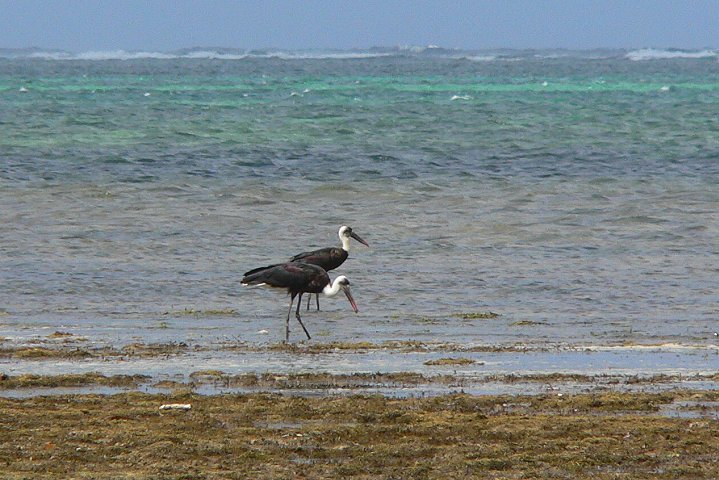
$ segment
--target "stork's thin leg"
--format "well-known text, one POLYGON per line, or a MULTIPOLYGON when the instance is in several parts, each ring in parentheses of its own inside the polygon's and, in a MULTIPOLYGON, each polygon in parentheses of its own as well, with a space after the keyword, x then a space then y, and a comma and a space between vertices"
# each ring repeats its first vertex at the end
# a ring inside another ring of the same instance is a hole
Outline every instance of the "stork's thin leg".
MULTIPOLYGON (((311 310, 310 309, 310 304, 312 296, 312 295, 310 292, 308 295, 307 307, 307 311, 311 310)), ((317 311, 321 310, 320 309, 319 304, 319 294, 315 294, 316 301, 317 307, 317 311)))
POLYGON ((296 313, 296 318, 302 327, 308 339, 308 340, 312 338, 311 337, 304 325, 302 321, 299 313, 301 302, 302 293, 300 293, 299 296, 297 308, 296 313))
MULTIPOLYGON (((289 331, 290 333, 289 325, 289 321, 292 308, 294 299, 296 295, 297 294, 291 294, 291 298, 289 306, 288 313, 286 320, 286 336, 285 343, 289 343, 289 331)), ((298 307, 299 305, 300 301, 299 303, 298 301, 298 307)))

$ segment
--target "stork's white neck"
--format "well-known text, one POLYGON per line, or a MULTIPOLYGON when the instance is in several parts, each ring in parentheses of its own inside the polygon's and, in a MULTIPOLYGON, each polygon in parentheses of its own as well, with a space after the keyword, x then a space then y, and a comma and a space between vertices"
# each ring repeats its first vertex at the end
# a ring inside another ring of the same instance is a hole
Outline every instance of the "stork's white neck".
POLYGON ((342 243, 342 249, 349 253, 350 249, 350 238, 340 236, 340 239, 342 243))
POLYGON ((323 294, 326 296, 331 297, 336 295, 340 291, 341 287, 339 281, 338 283, 339 278, 338 276, 331 284, 326 285, 323 290, 323 294))

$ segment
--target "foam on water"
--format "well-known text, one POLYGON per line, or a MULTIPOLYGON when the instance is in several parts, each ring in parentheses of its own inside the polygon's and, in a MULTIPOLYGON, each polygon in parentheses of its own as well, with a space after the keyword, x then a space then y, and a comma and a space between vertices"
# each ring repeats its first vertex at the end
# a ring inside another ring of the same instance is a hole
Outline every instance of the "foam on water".
POLYGON ((644 49, 634 50, 627 53, 626 56, 629 60, 638 61, 672 59, 695 59, 717 57, 719 54, 716 50, 711 50, 707 49, 703 50, 690 50, 668 49, 658 49, 646 48, 644 49))
POLYGON ((80 60, 91 61, 114 60, 167 59, 198 59, 231 60, 274 58, 288 60, 319 59, 359 59, 385 57, 395 55, 400 51, 389 52, 354 50, 350 51, 334 50, 264 50, 260 51, 237 49, 203 49, 199 48, 172 52, 148 51, 133 51, 119 50, 74 52, 36 49, 26 50, 4 49, 0 51, 0 58, 25 58, 64 61, 69 60, 80 60))
POLYGON ((200 47, 170 51, 132 51, 120 50, 76 52, 36 48, 24 49, 0 49, 0 58, 60 60, 128 60, 151 59, 199 59, 232 60, 273 58, 289 60, 318 59, 365 59, 389 57, 408 57, 465 60, 480 62, 571 59, 600 60, 625 58, 631 60, 656 60, 683 58, 692 59, 716 57, 718 52, 712 49, 692 50, 646 48, 628 51, 615 49, 583 50, 537 50, 533 49, 521 50, 502 49, 480 50, 464 50, 433 45, 423 46, 404 45, 393 47, 378 47, 346 50, 334 49, 316 49, 302 50, 272 49, 254 50, 238 48, 210 48, 200 47))

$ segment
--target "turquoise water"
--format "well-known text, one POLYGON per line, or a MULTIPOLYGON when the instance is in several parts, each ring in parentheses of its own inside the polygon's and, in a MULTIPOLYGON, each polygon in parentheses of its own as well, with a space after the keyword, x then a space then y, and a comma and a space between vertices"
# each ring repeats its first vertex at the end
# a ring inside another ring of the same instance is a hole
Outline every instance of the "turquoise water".
MULTIPOLYGON (((106 59, 50 55, 7 55, 0 59, 0 200, 4 228, 0 232, 0 335, 8 344, 32 343, 55 331, 68 331, 96 345, 176 341, 208 346, 237 342, 261 345, 282 340, 287 299, 282 293, 240 288, 241 272, 312 248, 339 244, 338 226, 351 225, 372 247, 354 244, 348 261, 337 271, 350 277, 360 313, 355 316, 344 298, 324 300, 322 313, 306 312, 304 322, 319 342, 408 340, 502 346, 521 344, 537 349, 618 344, 670 345, 713 350, 717 344, 719 246, 719 65, 716 54, 688 55, 633 52, 399 52, 300 55, 133 56, 106 59), (453 313, 498 312, 498 318, 464 320, 453 313)), ((296 328, 292 340, 304 339, 296 328)))

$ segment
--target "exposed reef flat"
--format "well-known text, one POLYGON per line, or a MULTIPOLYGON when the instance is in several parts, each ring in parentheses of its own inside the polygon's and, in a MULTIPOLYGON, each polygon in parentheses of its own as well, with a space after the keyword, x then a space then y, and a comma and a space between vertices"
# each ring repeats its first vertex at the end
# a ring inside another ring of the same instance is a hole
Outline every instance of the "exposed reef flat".
POLYGON ((662 393, 608 393, 569 395, 503 396, 444 395, 435 397, 398 399, 375 395, 306 397, 268 394, 202 396, 189 393, 163 395, 128 393, 113 395, 70 395, 14 399, 0 398, 0 456, 4 478, 163 478, 167 479, 262 478, 518 478, 568 478, 579 479, 650 478, 654 479, 687 478, 713 479, 719 477, 719 465, 714 460, 718 447, 716 407, 719 396, 716 392, 675 391, 662 393), (178 403, 183 410, 159 409, 178 403))

